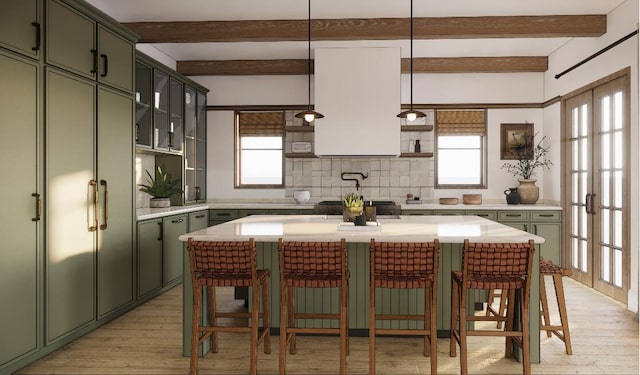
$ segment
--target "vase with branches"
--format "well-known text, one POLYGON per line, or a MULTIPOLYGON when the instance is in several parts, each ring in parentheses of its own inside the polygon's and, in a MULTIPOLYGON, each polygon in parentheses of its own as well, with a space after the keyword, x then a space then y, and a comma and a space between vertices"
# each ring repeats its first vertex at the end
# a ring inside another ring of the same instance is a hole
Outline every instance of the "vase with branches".
POLYGON ((533 144, 533 139, 539 134, 537 133, 532 137, 525 139, 525 142, 515 148, 516 158, 516 163, 506 162, 501 166, 514 176, 519 176, 519 185, 517 189, 521 203, 536 203, 539 197, 539 188, 535 185, 536 179, 532 178, 536 175, 536 169, 541 168, 545 168, 550 169, 553 164, 551 160, 546 157, 550 150, 550 146, 546 144, 546 136, 543 136, 535 146, 533 144))

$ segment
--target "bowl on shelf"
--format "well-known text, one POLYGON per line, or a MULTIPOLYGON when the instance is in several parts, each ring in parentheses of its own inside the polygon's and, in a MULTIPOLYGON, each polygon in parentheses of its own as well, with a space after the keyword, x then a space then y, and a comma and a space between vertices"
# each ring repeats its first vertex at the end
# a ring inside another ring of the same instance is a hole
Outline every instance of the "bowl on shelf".
POLYGON ((310 198, 310 191, 306 190, 295 190, 293 193, 293 197, 295 201, 299 204, 304 204, 308 202, 310 198))

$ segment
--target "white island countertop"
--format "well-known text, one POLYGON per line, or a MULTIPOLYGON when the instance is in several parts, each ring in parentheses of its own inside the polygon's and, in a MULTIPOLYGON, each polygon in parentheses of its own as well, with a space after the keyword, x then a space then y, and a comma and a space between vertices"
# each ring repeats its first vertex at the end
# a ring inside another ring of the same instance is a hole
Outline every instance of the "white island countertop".
POLYGON ((351 243, 368 243, 373 237, 376 241, 411 242, 427 242, 436 238, 443 243, 461 243, 468 239, 473 242, 525 242, 531 239, 536 243, 544 243, 544 238, 477 216, 401 216, 392 218, 378 217, 381 228, 372 228, 372 230, 338 231, 338 224, 342 221, 342 216, 308 215, 252 215, 179 236, 180 241, 186 241, 190 238, 205 241, 235 241, 253 238, 258 242, 277 242, 279 238, 291 241, 333 241, 344 238, 351 243))

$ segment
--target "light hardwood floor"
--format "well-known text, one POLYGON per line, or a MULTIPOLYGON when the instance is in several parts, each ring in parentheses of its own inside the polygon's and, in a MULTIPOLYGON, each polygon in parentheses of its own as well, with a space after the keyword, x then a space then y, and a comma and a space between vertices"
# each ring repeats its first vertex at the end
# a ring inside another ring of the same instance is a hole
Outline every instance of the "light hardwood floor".
MULTIPOLYGON (((68 375, 85 374, 188 374, 189 359, 181 356, 181 327, 182 287, 179 286, 91 333, 75 341, 17 373, 21 375, 62 374, 68 375)), ((568 278, 564 279, 574 355, 565 355, 563 343, 559 339, 541 334, 541 351, 542 363, 532 365, 532 374, 638 374, 639 367, 638 323, 633 321, 633 314, 625 310, 624 306, 568 278)), ((429 374, 429 358, 421 357, 421 339, 409 338, 382 337, 378 339, 377 360, 378 374, 429 374)), ((287 356, 287 374, 337 374, 339 343, 336 337, 298 337, 298 354, 287 356)), ((209 354, 199 361, 199 374, 248 374, 248 336, 243 334, 221 334, 220 353, 209 354)), ((475 337, 469 340, 469 374, 521 374, 521 364, 503 356, 504 339, 475 337)), ((347 370, 349 374, 366 374, 368 370, 368 338, 353 337, 347 370)), ((450 358, 448 352, 449 339, 438 339, 438 374, 459 374, 459 358, 450 358)), ((258 373, 263 374, 278 374, 278 337, 274 336, 272 346, 272 354, 259 353, 258 373)), ((226 300, 223 304, 230 309, 241 308, 241 303, 232 300, 232 292, 217 294, 226 300)), ((557 311, 552 301, 551 312, 557 311)), ((552 284, 548 284, 551 293, 552 284)))

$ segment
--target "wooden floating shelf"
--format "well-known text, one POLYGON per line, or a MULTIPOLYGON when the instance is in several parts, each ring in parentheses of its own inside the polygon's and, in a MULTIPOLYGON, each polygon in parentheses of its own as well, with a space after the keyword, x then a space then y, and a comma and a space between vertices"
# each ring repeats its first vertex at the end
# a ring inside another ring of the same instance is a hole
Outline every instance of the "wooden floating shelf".
POLYGON ((433 129, 433 125, 402 125, 401 127, 401 131, 406 132, 413 132, 411 131, 418 132, 425 132, 432 131, 433 129))
POLYGON ((290 158, 317 158, 317 156, 315 154, 311 153, 285 153, 285 157, 290 158))
POLYGON ((401 152, 400 157, 406 158, 404 157, 414 157, 429 158, 434 156, 433 152, 423 152, 419 153, 402 153, 401 152))
POLYGON ((285 131, 290 132, 314 132, 314 126, 310 125, 311 126, 285 126, 285 131))

